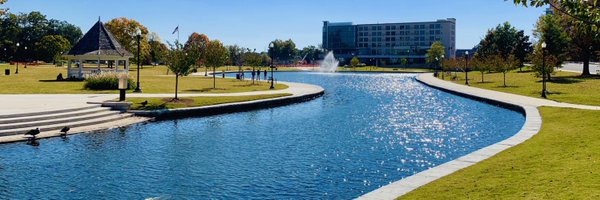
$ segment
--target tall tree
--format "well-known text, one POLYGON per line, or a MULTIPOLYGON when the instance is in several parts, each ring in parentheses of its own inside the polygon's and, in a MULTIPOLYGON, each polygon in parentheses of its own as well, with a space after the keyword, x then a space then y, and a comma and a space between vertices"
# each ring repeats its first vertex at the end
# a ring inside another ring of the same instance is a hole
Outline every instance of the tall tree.
POLYGON ((228 58, 228 51, 219 40, 211 40, 207 47, 206 54, 206 64, 205 62, 206 67, 209 67, 213 69, 213 88, 216 88, 216 68, 222 66, 227 62, 228 58))
POLYGON ((206 56, 206 52, 210 41, 207 35, 194 32, 189 36, 187 41, 185 44, 184 48, 190 51, 193 51, 194 55, 192 55, 195 59, 196 60, 195 64, 199 67, 204 65, 205 64, 206 56))
POLYGON ((168 56, 169 50, 166 45, 162 42, 159 36, 154 32, 152 32, 149 37, 150 53, 150 57, 148 61, 148 63, 156 64, 158 63, 165 62, 168 56))
POLYGON ((426 62, 431 64, 437 68, 441 63, 441 59, 442 61, 444 54, 445 56, 445 48, 440 41, 435 41, 427 51, 426 56, 426 62))
POLYGON ((195 61, 195 59, 186 52, 181 44, 177 40, 174 45, 171 46, 171 50, 169 51, 168 60, 168 67, 175 75, 176 80, 175 85, 175 95, 174 99, 177 100, 178 98, 178 88, 179 78, 185 76, 189 75, 191 73, 192 67, 195 61))
POLYGON ((529 36, 525 35, 523 30, 521 30, 517 32, 516 41, 516 45, 512 52, 512 53, 519 62, 518 64, 520 72, 521 70, 522 72, 522 67, 523 67, 526 60, 533 50, 530 40, 529 36))
POLYGON ((519 63, 518 59, 513 55, 511 53, 506 59, 499 55, 492 56, 490 59, 493 60, 490 62, 495 64, 493 66, 495 70, 496 71, 503 73, 503 86, 507 88, 506 79, 506 74, 512 70, 517 68, 519 63))
POLYGON ((590 61, 593 55, 595 49, 599 49, 600 43, 599 35, 599 31, 593 31, 591 24, 580 23, 575 19, 565 14, 559 12, 555 12, 560 21, 561 26, 570 37, 569 49, 568 53, 570 58, 578 61, 583 62, 583 68, 582 75, 590 75, 590 61))
POLYGON ((272 41, 273 46, 268 49, 269 56, 270 54, 276 62, 285 63, 290 63, 292 62, 294 57, 297 55, 297 51, 295 43, 290 39, 289 39, 285 41, 277 39, 277 40, 272 41))
POLYGON ((61 21, 53 19, 48 20, 48 30, 46 34, 47 35, 59 35, 68 40, 71 45, 75 45, 83 35, 81 29, 78 27, 65 21, 61 21))
POLYGON ((484 38, 480 41, 478 50, 477 50, 476 54, 485 58, 494 56, 500 54, 502 58, 507 59, 509 55, 519 53, 518 57, 524 60, 527 56, 528 51, 526 50, 530 44, 528 40, 529 38, 525 36, 523 32, 518 30, 507 22, 500 24, 493 29, 488 30, 484 38))
POLYGON ((39 52, 42 57, 40 57, 41 60, 47 62, 54 62, 60 60, 61 54, 69 50, 71 46, 70 42, 65 38, 59 35, 47 35, 42 38, 40 42, 36 47, 36 51, 39 52))
POLYGON ((488 61, 484 58, 476 54, 470 61, 472 63, 473 69, 474 70, 479 71, 481 76, 481 83, 484 83, 484 74, 492 68, 490 67, 491 63, 485 62, 488 61))
POLYGON ((538 39, 540 44, 544 41, 547 45, 545 51, 547 55, 552 56, 557 59, 557 63, 550 63, 554 65, 551 67, 561 67, 562 63, 567 59, 567 54, 570 41, 571 40, 569 36, 564 30, 560 23, 560 19, 555 15, 551 14, 547 14, 540 17, 533 32, 534 37, 538 39))
POLYGON ((150 47, 148 41, 148 36, 149 32, 147 28, 137 21, 132 19, 130 19, 123 17, 119 17, 111 20, 105 24, 107 28, 114 36, 117 41, 127 50, 135 55, 137 55, 132 58, 134 62, 138 62, 137 58, 138 48, 137 49, 136 32, 138 28, 141 32, 140 46, 140 50, 141 57, 140 61, 148 60, 150 53, 150 47))

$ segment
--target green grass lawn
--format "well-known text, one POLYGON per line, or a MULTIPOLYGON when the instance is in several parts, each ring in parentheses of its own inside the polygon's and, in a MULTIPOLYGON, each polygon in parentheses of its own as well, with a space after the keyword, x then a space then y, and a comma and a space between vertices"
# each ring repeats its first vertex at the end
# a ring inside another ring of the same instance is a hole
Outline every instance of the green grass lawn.
MULTIPOLYGON (((9 66, 3 63, 0 67, 2 74, 0 77, 0 94, 64 94, 109 93, 117 93, 117 90, 87 90, 83 88, 83 82, 73 81, 55 81, 58 74, 61 73, 66 77, 67 67, 55 67, 50 65, 36 66, 31 66, 27 68, 20 67, 19 74, 13 74, 15 66, 9 66), (4 69, 11 69, 11 75, 7 76, 3 75, 4 69)), ((264 82, 260 82, 254 85, 250 80, 242 81, 231 79, 224 79, 217 75, 217 89, 212 89, 213 85, 213 81, 212 76, 207 77, 201 76, 188 76, 180 78, 179 87, 180 93, 228 93, 269 90, 270 84, 264 82)), ((141 70, 140 83, 141 87, 144 93, 170 93, 174 92, 175 86, 175 78, 172 73, 167 73, 167 68, 164 66, 146 66, 141 70)), ((132 65, 132 70, 130 70, 130 77, 135 79, 136 72, 132 65)), ((287 85, 277 84, 276 89, 278 90, 287 88, 287 85)))
MULTIPOLYGON (((552 76, 551 80, 547 83, 548 99, 563 102, 590 105, 600 105, 600 76, 581 77, 579 73, 565 72, 560 71, 552 76)), ((469 82, 471 86, 486 89, 516 94, 533 97, 541 98, 541 93, 542 87, 541 78, 537 77, 531 72, 520 72, 517 70, 507 73, 506 79, 507 83, 507 87, 503 87, 503 77, 502 73, 485 73, 484 78, 485 82, 481 82, 481 72, 469 72, 469 82)), ((464 73, 457 73, 457 78, 454 82, 460 84, 465 84, 464 73)), ((450 77, 446 76, 445 79, 450 81, 450 77)))
POLYGON ((541 131, 531 139, 479 163, 437 180, 403 196, 398 199, 600 199, 600 111, 595 111, 561 108, 542 107, 540 111, 543 118, 543 125, 541 131))
POLYGON ((173 98, 128 98, 127 100, 133 103, 131 110, 148 110, 165 109, 169 109, 191 107, 196 107, 212 105, 228 103, 248 101, 288 96, 293 95, 286 93, 284 94, 253 95, 251 96, 234 96, 212 97, 189 97, 179 98, 179 100, 173 100, 173 98), (145 101, 149 101, 146 106, 142 106, 140 103, 145 101))

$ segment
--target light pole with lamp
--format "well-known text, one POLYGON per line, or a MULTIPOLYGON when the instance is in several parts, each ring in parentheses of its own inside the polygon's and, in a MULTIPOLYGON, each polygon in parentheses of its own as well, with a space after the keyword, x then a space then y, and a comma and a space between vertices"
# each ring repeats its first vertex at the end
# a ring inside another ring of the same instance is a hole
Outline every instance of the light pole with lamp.
MULTIPOLYGON (((24 68, 28 68, 27 67, 28 58, 25 58, 24 68)), ((24 48, 24 54, 27 55, 27 51, 28 47, 26 45, 24 48)))
POLYGON ((544 98, 547 98, 546 92, 547 94, 546 85, 546 74, 545 70, 546 66, 545 61, 545 51, 547 44, 544 42, 543 41, 541 45, 542 49, 542 81, 543 85, 542 92, 541 96, 544 98))
POLYGON ((440 64, 439 62, 442 73, 442 78, 444 81, 444 77, 445 71, 443 65, 443 60, 444 62, 445 55, 441 55, 441 60, 440 64))
POLYGON ((142 91, 140 87, 140 75, 141 57, 140 55, 141 51, 140 45, 141 35, 142 33, 140 29, 138 27, 136 30, 137 48, 137 80, 136 87, 134 91, 136 93, 141 93, 142 91))
POLYGON ((269 51, 270 49, 269 55, 271 58, 271 62, 270 66, 271 70, 271 75, 270 79, 271 83, 270 89, 275 89, 274 84, 274 68, 275 68, 273 64, 274 63, 274 59, 273 55, 274 51, 274 45, 272 41, 269 45, 269 51))
MULTIPOLYGON (((16 74, 20 73, 19 72, 19 61, 18 61, 19 59, 17 58, 16 67, 15 75, 16 74)), ((16 56, 20 45, 20 43, 16 43, 15 56, 13 57, 16 57, 18 56, 16 56)))
POLYGON ((465 84, 468 85, 469 85, 468 78, 468 65, 469 55, 469 51, 466 51, 465 54, 465 84))

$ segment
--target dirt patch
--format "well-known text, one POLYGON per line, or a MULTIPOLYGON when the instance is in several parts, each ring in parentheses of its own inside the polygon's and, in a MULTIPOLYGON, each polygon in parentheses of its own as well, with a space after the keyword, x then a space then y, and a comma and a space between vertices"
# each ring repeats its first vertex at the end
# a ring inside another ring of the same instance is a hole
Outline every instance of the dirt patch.
POLYGON ((180 98, 178 99, 168 98, 164 98, 160 100, 163 101, 161 102, 168 103, 183 104, 187 106, 189 106, 193 105, 194 101, 191 99, 180 98))

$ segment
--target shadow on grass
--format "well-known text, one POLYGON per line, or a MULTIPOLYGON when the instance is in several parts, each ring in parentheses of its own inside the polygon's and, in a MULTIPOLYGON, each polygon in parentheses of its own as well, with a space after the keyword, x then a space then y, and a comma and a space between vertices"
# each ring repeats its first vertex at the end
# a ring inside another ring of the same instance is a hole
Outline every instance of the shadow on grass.
POLYGON ((39 80, 39 82, 83 82, 83 80, 75 79, 68 80, 66 79, 64 80, 39 80))
POLYGON ((223 91, 227 89, 221 88, 203 88, 201 89, 195 89, 183 90, 186 92, 207 92, 221 90, 223 91))
POLYGON ((498 86, 493 87, 496 88, 520 88, 521 86, 508 85, 506 86, 500 85, 498 86))

